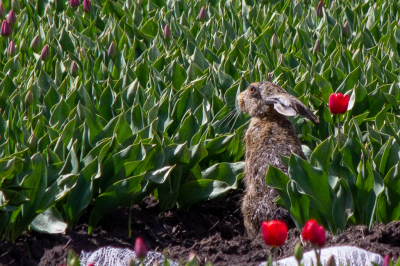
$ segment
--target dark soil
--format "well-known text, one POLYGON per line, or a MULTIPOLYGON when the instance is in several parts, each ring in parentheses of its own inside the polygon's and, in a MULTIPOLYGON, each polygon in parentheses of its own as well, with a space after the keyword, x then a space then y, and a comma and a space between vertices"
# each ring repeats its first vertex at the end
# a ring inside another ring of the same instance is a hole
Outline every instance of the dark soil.
MULTIPOLYGON (((245 236, 239 204, 242 193, 241 189, 232 192, 222 200, 205 202, 199 204, 188 210, 175 210, 159 215, 157 201, 150 197, 146 198, 142 204, 135 206, 132 210, 132 237, 129 238, 128 222, 130 209, 122 208, 110 213, 103 218, 92 235, 87 235, 89 211, 82 216, 81 221, 64 235, 50 235, 33 232, 27 232, 14 243, 6 242, 0 242, 0 265, 60 265, 65 264, 68 250, 72 249, 79 255, 82 250, 93 251, 103 246, 128 247, 133 249, 135 238, 141 236, 151 250, 166 252, 170 258, 177 261, 187 259, 190 252, 195 252, 198 260, 202 265, 209 260, 216 265, 257 265, 268 258, 270 250, 263 242, 261 238, 255 239, 250 239, 245 236)), ((356 226, 350 227, 343 233, 337 236, 333 236, 327 233, 327 246, 350 245, 359 247, 382 255, 389 254, 394 260, 400 256, 400 221, 385 225, 381 224, 375 224, 370 232, 365 226, 356 226)), ((280 250, 280 257, 285 257, 293 254, 294 247, 300 240, 300 232, 294 228, 290 228, 286 243, 280 250)), ((305 250, 311 249, 306 246, 305 250)))

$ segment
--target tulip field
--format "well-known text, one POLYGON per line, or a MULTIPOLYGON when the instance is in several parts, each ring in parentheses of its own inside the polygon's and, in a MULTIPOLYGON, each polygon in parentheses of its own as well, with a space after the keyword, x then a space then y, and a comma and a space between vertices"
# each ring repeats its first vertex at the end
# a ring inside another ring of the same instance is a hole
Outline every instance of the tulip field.
MULTIPOLYGON (((244 144, 243 139, 250 117, 237 109, 236 96, 252 82, 267 80, 279 85, 304 103, 320 120, 317 126, 301 116, 291 117, 308 161, 294 155, 281 158, 288 167, 288 174, 271 166, 266 175, 266 183, 278 192, 277 202, 289 211, 294 223, 290 226, 292 242, 300 239, 295 227, 300 230, 311 217, 328 232, 327 245, 341 243, 335 235, 356 233, 359 226, 368 232, 383 232, 390 227, 391 237, 377 252, 387 250, 396 259, 399 254, 400 216, 400 4, 396 1, 292 0, 2 0, 0 6, 1 32, 0 45, 0 250, 5 261, 20 242, 23 247, 14 262, 27 256, 37 264, 48 245, 36 253, 29 251, 34 239, 52 239, 49 245, 65 245, 79 233, 83 244, 107 230, 128 243, 134 243, 134 238, 142 234, 150 249, 167 250, 175 260, 193 250, 199 252, 203 264, 207 257, 217 265, 232 265, 232 254, 249 266, 268 259, 265 245, 255 245, 245 236, 239 206, 243 194, 244 144), (206 242, 211 245, 217 242, 224 243, 224 248, 206 249, 206 242), (207 228, 188 225, 201 221, 208 223, 207 228), (233 238, 242 244, 232 249, 233 238)), ((294 244, 283 249, 292 253, 294 244)), ((105 246, 113 243, 96 240, 105 246)))

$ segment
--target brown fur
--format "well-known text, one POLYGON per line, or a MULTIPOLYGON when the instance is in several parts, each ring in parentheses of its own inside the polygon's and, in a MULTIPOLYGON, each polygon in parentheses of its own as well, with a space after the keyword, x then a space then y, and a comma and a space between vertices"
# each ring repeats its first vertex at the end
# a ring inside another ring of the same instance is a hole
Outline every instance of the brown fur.
POLYGON ((245 173, 244 180, 246 186, 246 190, 241 209, 244 219, 244 224, 249 237, 256 237, 259 233, 261 222, 265 220, 278 219, 288 221, 290 220, 290 215, 288 211, 280 207, 272 201, 277 197, 277 192, 265 184, 265 175, 270 164, 276 167, 287 173, 287 169, 280 157, 280 154, 289 157, 292 152, 306 159, 304 154, 294 126, 281 112, 287 114, 286 109, 290 112, 294 110, 299 114, 311 119, 315 123, 319 123, 318 119, 296 98, 290 95, 282 88, 269 82, 251 83, 248 89, 239 94, 237 98, 241 110, 251 115, 252 119, 245 135, 246 147, 245 173), (275 104, 280 104, 280 113, 274 108, 277 108, 275 104), (250 87, 256 92, 251 93, 250 87))

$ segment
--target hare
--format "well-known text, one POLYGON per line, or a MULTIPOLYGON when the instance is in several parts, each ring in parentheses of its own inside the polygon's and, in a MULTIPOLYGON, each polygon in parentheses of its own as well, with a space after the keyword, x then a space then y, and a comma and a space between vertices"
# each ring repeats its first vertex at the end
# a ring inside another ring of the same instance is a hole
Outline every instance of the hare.
POLYGON ((280 154, 288 157, 292 152, 305 159, 306 158, 301 148, 301 143, 297 136, 294 125, 285 116, 294 116, 298 114, 309 119, 315 124, 319 124, 319 119, 299 100, 295 97, 289 94, 282 88, 270 82, 254 82, 244 91, 240 93, 237 97, 238 104, 241 110, 247 113, 252 117, 248 128, 245 135, 246 148, 245 157, 245 161, 244 180, 246 188, 241 208, 247 235, 252 238, 256 237, 259 233, 261 222, 265 220, 276 219, 287 221, 291 219, 288 211, 278 206, 273 200, 277 196, 277 192, 265 184, 265 176, 269 165, 276 167, 287 173, 287 168, 280 157, 280 154))

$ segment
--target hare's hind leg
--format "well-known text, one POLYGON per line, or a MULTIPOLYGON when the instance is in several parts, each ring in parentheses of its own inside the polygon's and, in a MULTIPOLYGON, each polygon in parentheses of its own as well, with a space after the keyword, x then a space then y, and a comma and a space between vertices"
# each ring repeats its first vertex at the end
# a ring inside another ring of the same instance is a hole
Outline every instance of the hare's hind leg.
POLYGON ((248 237, 253 238, 260 234, 261 222, 275 219, 283 221, 288 224, 292 224, 291 218, 289 212, 285 209, 281 207, 273 201, 277 197, 277 192, 272 189, 267 187, 264 193, 249 191, 251 190, 247 190, 242 203, 241 209, 244 219, 244 224, 248 237))

